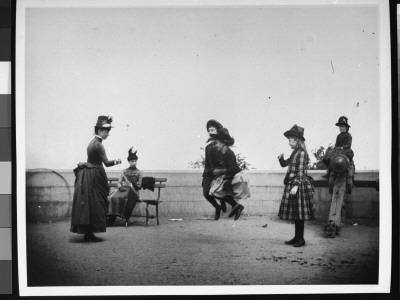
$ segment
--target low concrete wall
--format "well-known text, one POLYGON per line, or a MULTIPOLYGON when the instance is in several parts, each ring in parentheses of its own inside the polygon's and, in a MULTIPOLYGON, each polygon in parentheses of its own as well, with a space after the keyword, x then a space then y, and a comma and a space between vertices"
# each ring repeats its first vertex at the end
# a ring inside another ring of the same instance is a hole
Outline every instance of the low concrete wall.
MULTIPOLYGON (((69 218, 71 213, 72 199, 74 188, 74 175, 72 171, 53 171, 45 169, 27 171, 26 191, 27 211, 27 221, 38 221, 59 220, 69 218)), ((160 215, 172 218, 180 218, 209 215, 213 215, 215 209, 203 198, 201 184, 201 171, 145 171, 143 176, 164 177, 168 179, 166 188, 162 190, 161 195, 163 202, 160 206, 160 215)), ((245 207, 244 214, 255 215, 263 215, 278 212, 283 190, 283 181, 286 171, 248 171, 247 175, 251 186, 251 198, 243 201, 245 207)), ((365 218, 379 218, 379 192, 372 188, 354 188, 352 194, 348 196, 345 213, 346 217, 365 218)), ((329 212, 331 197, 326 187, 315 188, 316 212, 318 217, 326 218, 329 212)), ((369 180, 374 181, 379 178, 379 171, 358 171, 355 175, 355 180, 369 180)), ((134 211, 134 215, 139 216, 145 215, 145 205, 137 205, 134 211)), ((309 175, 321 180, 322 171, 309 171, 309 175)), ((155 196, 151 191, 140 191, 142 198, 147 198, 155 196)), ((108 177, 117 177, 119 172, 108 172, 108 177)), ((150 213, 155 214, 151 209, 150 213)))

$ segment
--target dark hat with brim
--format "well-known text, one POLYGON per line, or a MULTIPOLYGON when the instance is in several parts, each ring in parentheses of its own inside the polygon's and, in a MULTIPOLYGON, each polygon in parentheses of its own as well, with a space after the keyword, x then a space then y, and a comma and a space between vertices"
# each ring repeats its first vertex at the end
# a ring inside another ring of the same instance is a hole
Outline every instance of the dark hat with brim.
POLYGON ((294 125, 292 128, 284 133, 284 136, 288 138, 298 138, 302 140, 303 141, 305 141, 304 134, 304 128, 300 127, 301 126, 294 125))
POLYGON ((208 121, 206 125, 206 128, 208 131, 209 127, 214 127, 218 130, 222 128, 223 128, 222 124, 217 121, 213 119, 212 119, 208 121))
POLYGON ((110 129, 114 127, 111 126, 112 120, 113 122, 112 116, 98 116, 98 118, 97 122, 95 126, 95 128, 103 129, 107 129, 112 130, 110 129))
POLYGON ((232 146, 234 143, 234 138, 230 136, 230 135, 227 128, 221 128, 218 132, 217 134, 213 134, 209 135, 215 140, 216 140, 220 141, 228 146, 232 146))
POLYGON ((137 160, 138 158, 137 154, 137 150, 133 151, 133 147, 131 147, 128 151, 128 155, 127 160, 129 161, 133 160, 137 160))
POLYGON ((341 116, 338 121, 335 125, 338 126, 345 126, 349 128, 351 126, 348 123, 348 118, 344 116, 341 116))

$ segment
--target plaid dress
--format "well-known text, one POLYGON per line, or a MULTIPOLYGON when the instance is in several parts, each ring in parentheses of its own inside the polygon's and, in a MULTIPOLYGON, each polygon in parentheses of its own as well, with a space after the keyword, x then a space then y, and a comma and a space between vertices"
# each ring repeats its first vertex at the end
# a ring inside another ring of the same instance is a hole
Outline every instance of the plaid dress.
POLYGON ((280 161, 281 167, 289 166, 284 181, 285 186, 278 214, 281 219, 292 220, 311 220, 315 219, 314 190, 314 188, 307 177, 305 172, 308 158, 306 153, 302 150, 296 148, 289 159, 285 160, 281 157, 280 161), (296 195, 290 195, 290 191, 295 186, 299 186, 296 195))

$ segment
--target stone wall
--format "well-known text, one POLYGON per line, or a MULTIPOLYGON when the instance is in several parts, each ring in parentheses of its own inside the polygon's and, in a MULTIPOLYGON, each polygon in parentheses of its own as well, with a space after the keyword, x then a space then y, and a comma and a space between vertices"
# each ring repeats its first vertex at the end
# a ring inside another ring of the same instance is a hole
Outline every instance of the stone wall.
MULTIPOLYGON (((45 169, 27 170, 26 177, 26 188, 27 220, 31 222, 68 219, 70 217, 75 178, 72 171, 54 171, 45 169)), ((188 171, 145 171, 143 176, 163 177, 167 178, 166 188, 162 190, 161 195, 163 202, 160 206, 160 215, 170 218, 180 218, 213 215, 215 209, 202 197, 201 179, 201 172, 196 170, 188 171)), ((250 171, 246 173, 249 179, 251 187, 251 198, 242 202, 245 207, 243 214, 256 215, 264 215, 278 212, 280 201, 283 191, 283 179, 286 171, 250 171)), ((346 203, 345 216, 359 218, 379 218, 379 192, 374 188, 354 188, 346 203)), ((315 193, 317 216, 321 218, 327 217, 329 210, 331 197, 326 187, 316 187, 315 193)), ((369 180, 374 181, 379 178, 379 171, 358 171, 355 175, 355 180, 369 180)), ((139 203, 134 211, 134 216, 145 216, 145 205, 139 203)), ((147 198, 156 197, 155 193, 146 190, 141 192, 141 198, 147 198)), ((322 171, 309 171, 309 175, 313 176, 316 180, 321 179, 322 171)), ((108 177, 117 177, 119 172, 108 172, 108 177)), ((154 215, 155 211, 150 207, 150 214, 154 215)))

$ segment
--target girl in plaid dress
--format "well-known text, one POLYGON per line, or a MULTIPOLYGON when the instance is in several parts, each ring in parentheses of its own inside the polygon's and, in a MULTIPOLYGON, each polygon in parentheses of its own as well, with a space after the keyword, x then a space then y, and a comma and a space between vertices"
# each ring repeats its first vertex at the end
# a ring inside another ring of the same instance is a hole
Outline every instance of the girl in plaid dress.
POLYGON ((304 234, 304 220, 314 220, 315 218, 314 196, 313 198, 314 189, 306 173, 306 167, 309 159, 305 144, 304 129, 296 125, 294 125, 290 130, 285 132, 284 135, 289 139, 289 144, 293 151, 289 159, 284 160, 282 153, 278 157, 279 161, 282 167, 289 166, 284 181, 285 187, 280 206, 279 213, 280 219, 295 220, 295 236, 291 240, 284 242, 289 245, 294 245, 294 247, 300 247, 305 245, 304 234))

